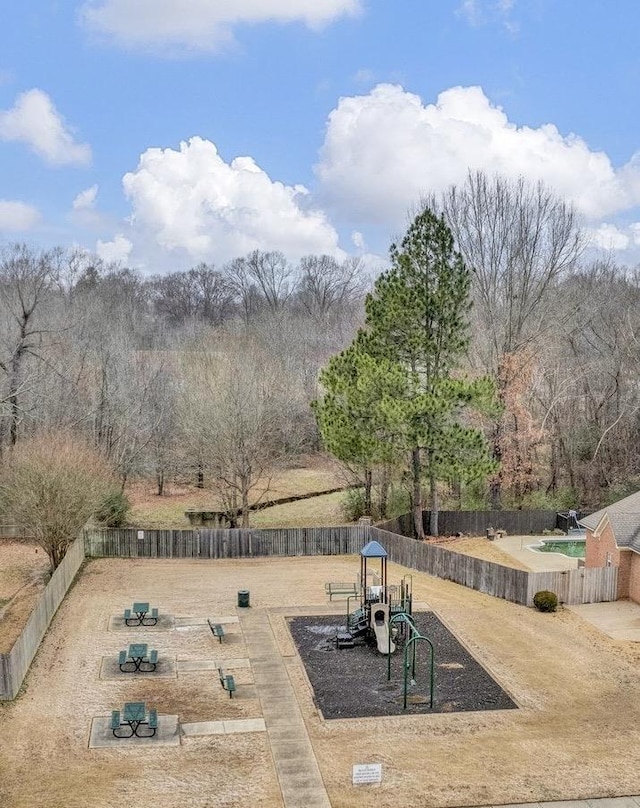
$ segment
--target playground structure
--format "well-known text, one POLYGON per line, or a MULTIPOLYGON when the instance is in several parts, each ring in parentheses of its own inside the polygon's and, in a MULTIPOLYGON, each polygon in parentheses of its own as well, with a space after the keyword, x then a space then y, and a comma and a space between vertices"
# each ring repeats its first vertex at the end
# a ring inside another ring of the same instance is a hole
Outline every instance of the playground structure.
POLYGON ((419 643, 426 643, 429 648, 430 674, 429 681, 429 706, 433 708, 434 678, 434 647, 430 640, 420 634, 412 617, 412 575, 405 575, 398 586, 388 584, 387 573, 387 551, 376 541, 371 541, 360 550, 360 569, 357 588, 360 592, 347 598, 346 631, 337 633, 336 644, 338 649, 354 647, 356 640, 360 639, 376 645, 378 652, 387 656, 387 679, 391 680, 391 655, 397 650, 397 640, 402 639, 404 645, 403 666, 403 688, 404 696, 403 709, 407 709, 408 691, 409 685, 415 685, 417 668, 416 651, 419 643), (372 559, 380 559, 380 570, 379 575, 367 568, 372 559), (355 598, 359 599, 359 606, 354 611, 350 611, 350 603, 355 598))
POLYGON ((351 648, 358 639, 374 643, 381 654, 392 654, 396 649, 391 630, 391 618, 398 614, 412 614, 412 575, 405 575, 399 585, 389 585, 387 578, 387 551, 376 541, 371 541, 360 550, 360 570, 357 587, 358 594, 347 597, 346 630, 337 634, 336 641, 337 648, 351 648), (380 562, 379 574, 370 569, 371 562, 377 558, 380 562), (354 599, 360 603, 355 610, 351 611, 351 604, 354 599))

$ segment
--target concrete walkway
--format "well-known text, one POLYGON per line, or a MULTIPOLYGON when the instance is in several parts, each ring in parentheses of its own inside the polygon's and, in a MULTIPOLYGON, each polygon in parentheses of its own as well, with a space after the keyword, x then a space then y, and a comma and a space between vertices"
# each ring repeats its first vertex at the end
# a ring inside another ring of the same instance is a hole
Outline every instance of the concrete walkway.
POLYGON ((598 798, 582 800, 560 801, 539 802, 515 804, 497 806, 486 806, 482 808, 640 808, 640 796, 629 796, 627 797, 605 798, 598 798))
POLYGON ((628 600, 619 601, 574 605, 564 607, 569 609, 601 631, 613 639, 620 640, 640 642, 640 605, 628 600))
POLYGON ((560 571, 578 568, 577 560, 558 553, 542 553, 529 549, 529 545, 536 545, 543 539, 552 540, 559 537, 550 536, 546 537, 538 536, 505 536, 493 541, 496 546, 533 571, 560 571))
POLYGON ((260 609, 252 608, 242 612, 240 620, 259 698, 284 803, 287 808, 332 808, 321 775, 289 677, 266 612, 260 609))

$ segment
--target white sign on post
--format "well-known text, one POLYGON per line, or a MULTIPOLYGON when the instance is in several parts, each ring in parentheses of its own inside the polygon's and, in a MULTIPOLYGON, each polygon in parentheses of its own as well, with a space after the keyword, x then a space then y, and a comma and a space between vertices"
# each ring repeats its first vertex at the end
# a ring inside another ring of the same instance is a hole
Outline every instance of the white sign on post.
POLYGON ((144 530, 138 530, 137 533, 137 538, 142 540, 143 538, 144 540, 144 530))
POLYGON ((382 780, 382 764, 357 764, 353 766, 352 781, 353 785, 370 784, 379 784, 382 780))

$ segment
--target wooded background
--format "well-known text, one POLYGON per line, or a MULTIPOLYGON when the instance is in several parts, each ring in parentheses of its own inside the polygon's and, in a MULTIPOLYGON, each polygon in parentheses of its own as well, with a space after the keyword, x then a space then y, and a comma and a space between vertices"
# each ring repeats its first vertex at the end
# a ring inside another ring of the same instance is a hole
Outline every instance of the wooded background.
MULTIPOLYGON (((0 452, 39 432, 63 428, 81 435, 101 450, 117 471, 122 484, 139 475, 154 478, 160 494, 167 480, 190 480, 214 489, 221 502, 235 509, 264 495, 270 472, 299 453, 322 450, 310 404, 319 395, 318 374, 329 358, 348 345, 363 321, 364 298, 375 278, 356 260, 311 255, 294 265, 277 252, 255 252, 222 266, 201 265, 162 276, 143 276, 132 269, 104 264, 86 253, 10 244, 0 252, 0 452)), ((442 507, 595 508, 637 489, 640 483, 638 457, 640 389, 640 284, 637 270, 592 257, 573 211, 544 188, 477 175, 432 203, 445 214, 472 275, 471 342, 465 361, 467 374, 494 378, 503 410, 497 418, 478 420, 502 466, 487 484, 452 485, 443 492, 442 507)))

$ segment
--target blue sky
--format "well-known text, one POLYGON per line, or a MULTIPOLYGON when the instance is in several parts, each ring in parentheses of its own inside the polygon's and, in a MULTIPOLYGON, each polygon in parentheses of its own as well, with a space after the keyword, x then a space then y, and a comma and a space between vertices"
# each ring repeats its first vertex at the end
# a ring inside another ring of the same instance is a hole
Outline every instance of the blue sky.
POLYGON ((577 206, 594 246, 613 251, 620 264, 640 261, 640 48, 640 3, 628 0, 408 0, 32 0, 3 11, 0 32, 0 242, 21 241, 44 246, 77 246, 150 273, 185 269, 201 261, 219 264, 253 249, 280 249, 294 261, 304 254, 386 256, 390 241, 405 229, 407 212, 422 195, 464 181, 468 168, 541 179, 577 206))

